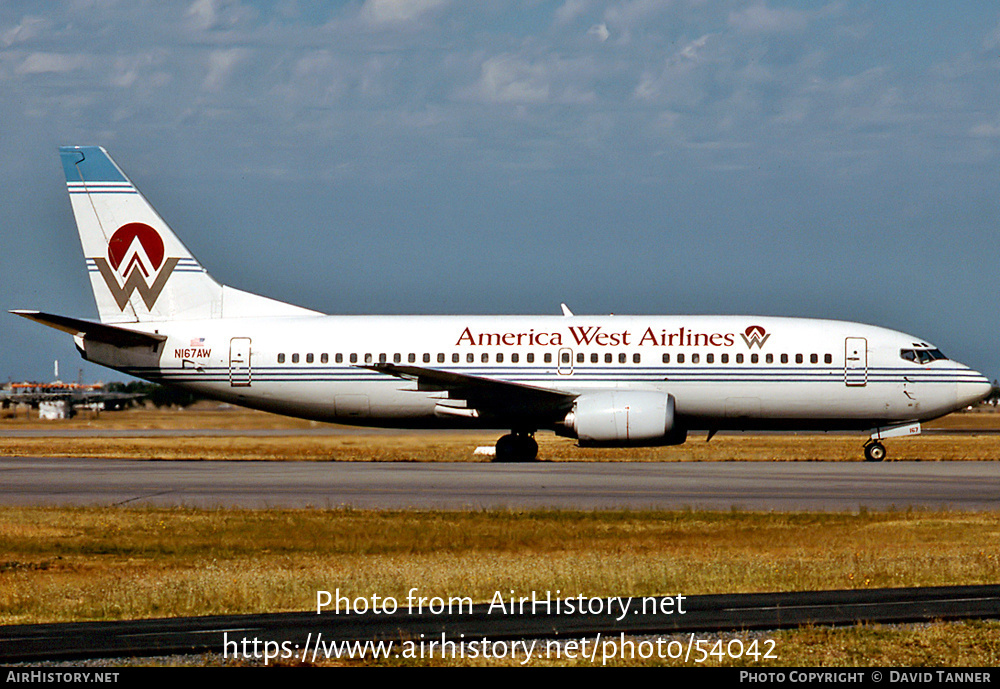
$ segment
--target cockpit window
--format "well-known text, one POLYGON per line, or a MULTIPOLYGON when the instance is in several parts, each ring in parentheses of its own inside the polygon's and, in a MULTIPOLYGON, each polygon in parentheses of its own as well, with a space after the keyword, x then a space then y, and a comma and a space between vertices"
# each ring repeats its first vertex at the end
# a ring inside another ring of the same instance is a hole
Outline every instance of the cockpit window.
POLYGON ((900 349, 900 355, 902 359, 919 364, 927 364, 936 360, 943 360, 948 358, 938 349, 900 349))

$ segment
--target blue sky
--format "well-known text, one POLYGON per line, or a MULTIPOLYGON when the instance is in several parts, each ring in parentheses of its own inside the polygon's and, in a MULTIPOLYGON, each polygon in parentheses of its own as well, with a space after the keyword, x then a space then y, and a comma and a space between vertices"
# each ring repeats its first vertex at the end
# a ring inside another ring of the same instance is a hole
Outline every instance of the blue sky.
MULTIPOLYGON (((358 0, 350 2, 126 1, 12 2, 0 4, 0 208, 0 292, 3 308, 36 308, 89 318, 96 315, 55 149, 61 144, 103 144, 217 280, 330 313, 556 313, 562 300, 579 313, 743 313, 834 318, 875 323, 915 334, 992 377, 1000 375, 996 274, 1000 232, 1000 8, 995 2, 795 2, 664 0, 521 2, 434 0, 358 0)), ((119 375, 80 362, 69 338, 9 315, 0 315, 0 377, 47 379, 58 357, 64 378, 121 379, 119 375)))

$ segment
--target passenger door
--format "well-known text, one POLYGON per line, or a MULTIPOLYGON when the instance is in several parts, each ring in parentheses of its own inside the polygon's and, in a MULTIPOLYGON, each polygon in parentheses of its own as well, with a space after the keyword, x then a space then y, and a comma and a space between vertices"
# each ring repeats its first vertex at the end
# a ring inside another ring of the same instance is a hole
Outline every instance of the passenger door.
POLYGON ((229 366, 229 379, 232 387, 249 387, 251 383, 251 339, 244 337, 231 338, 229 366))
POLYGON ((865 338, 849 337, 845 339, 845 385, 850 386, 865 386, 867 382, 867 342, 865 338))

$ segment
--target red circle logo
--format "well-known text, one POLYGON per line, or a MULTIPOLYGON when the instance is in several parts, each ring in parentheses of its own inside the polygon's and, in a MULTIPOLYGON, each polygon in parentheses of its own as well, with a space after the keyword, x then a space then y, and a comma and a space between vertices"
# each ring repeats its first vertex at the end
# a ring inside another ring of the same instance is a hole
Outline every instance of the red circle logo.
POLYGON ((127 272, 133 263, 138 259, 141 268, 146 272, 146 266, 142 265, 143 257, 149 261, 151 271, 157 270, 163 262, 165 250, 163 242, 159 234, 151 227, 143 223, 133 222, 124 225, 117 229, 109 240, 108 249, 108 255, 109 261, 115 270, 123 273, 120 269, 123 262, 132 250, 133 244, 137 241, 142 250, 140 256, 132 258, 124 268, 127 272))

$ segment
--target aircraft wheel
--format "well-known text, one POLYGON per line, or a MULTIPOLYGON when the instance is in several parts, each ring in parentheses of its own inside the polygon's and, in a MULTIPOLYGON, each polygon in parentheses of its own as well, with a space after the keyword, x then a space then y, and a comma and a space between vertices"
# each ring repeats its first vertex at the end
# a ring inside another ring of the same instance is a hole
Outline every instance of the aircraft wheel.
POLYGON ((495 462, 529 462, 536 460, 538 448, 537 443, 531 435, 511 433, 498 439, 496 446, 495 462))
POLYGON ((864 449, 864 453, 866 461, 875 462, 880 462, 884 460, 887 454, 884 445, 878 442, 873 441, 865 445, 864 449))

